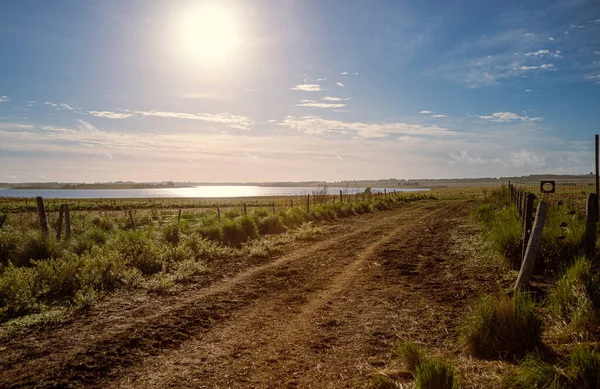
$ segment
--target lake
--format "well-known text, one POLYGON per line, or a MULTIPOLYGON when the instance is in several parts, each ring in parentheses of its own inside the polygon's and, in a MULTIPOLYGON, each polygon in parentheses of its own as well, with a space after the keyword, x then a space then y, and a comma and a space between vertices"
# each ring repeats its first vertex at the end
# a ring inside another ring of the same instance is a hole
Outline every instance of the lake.
MULTIPOLYGON (((231 198, 265 196, 287 196, 311 194, 318 188, 312 187, 277 187, 255 186, 202 186, 182 188, 123 189, 41 189, 37 190, 0 188, 0 197, 32 197, 81 199, 88 198, 231 198)), ((365 188, 328 187, 329 194, 339 194, 340 189, 346 194, 362 193, 365 188)), ((386 188, 388 193, 395 192, 415 192, 429 190, 425 188, 386 188)), ((372 192, 383 192, 385 188, 373 188, 372 192)))

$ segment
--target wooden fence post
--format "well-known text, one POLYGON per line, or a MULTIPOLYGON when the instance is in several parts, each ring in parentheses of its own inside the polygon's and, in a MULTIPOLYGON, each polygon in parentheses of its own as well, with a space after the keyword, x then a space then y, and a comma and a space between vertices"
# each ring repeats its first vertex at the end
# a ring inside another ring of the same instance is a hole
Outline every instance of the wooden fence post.
POLYGON ((275 211, 275 202, 272 202, 271 206, 272 204, 272 212, 274 215, 275 211))
POLYGON ((130 210, 129 208, 128 213, 132 227, 132 229, 135 229, 135 224, 133 216, 131 209, 130 210))
POLYGON ((64 209, 65 215, 64 213, 65 221, 65 236, 67 240, 70 239, 71 235, 71 224, 70 213, 69 209, 68 204, 64 204, 64 209))
POLYGON ((310 194, 307 194, 307 213, 310 213, 310 194))
POLYGON ((343 204, 343 197, 342 190, 340 190, 340 204, 343 204))
POLYGON ((178 214, 177 223, 179 224, 180 222, 182 210, 180 209, 178 210, 178 214))
POLYGON ((217 208, 217 217, 219 223, 221 219, 220 214, 220 209, 217 205, 216 210, 217 208))
POLYGON ((1 217, 3 218, 0 218, 0 229, 2 229, 4 223, 7 217, 7 214, 5 214, 1 217))
POLYGON ((48 235, 48 227, 45 209, 44 204, 42 197, 37 196, 39 197, 36 197, 37 207, 39 217, 40 221, 40 226, 42 231, 45 236, 48 235))
POLYGON ((595 248, 597 235, 598 196, 594 193, 590 193, 588 197, 586 213, 586 227, 584 241, 584 248, 586 253, 590 259, 594 256, 595 252, 595 248))
POLYGON ((247 211, 246 204, 244 201, 243 206, 243 212, 244 216, 247 216, 247 211))
POLYGON ((64 208, 65 204, 61 204, 60 207, 58 222, 56 234, 56 240, 60 242, 62 231, 63 218, 64 212, 64 208))
POLYGON ((514 290, 524 290, 529 284, 529 280, 534 269, 537 256, 541 243, 542 234, 547 212, 547 204, 542 200, 538 205, 536 216, 531 235, 527 247, 524 260, 522 262, 520 271, 514 286, 514 290))
POLYGON ((521 257, 522 261, 525 257, 525 254, 531 233, 532 224, 533 218, 533 206, 535 198, 535 194, 529 193, 526 198, 524 215, 523 220, 523 229, 524 231, 523 236, 522 253, 521 257))
POLYGON ((387 191, 385 187, 384 190, 384 197, 387 197, 387 191))

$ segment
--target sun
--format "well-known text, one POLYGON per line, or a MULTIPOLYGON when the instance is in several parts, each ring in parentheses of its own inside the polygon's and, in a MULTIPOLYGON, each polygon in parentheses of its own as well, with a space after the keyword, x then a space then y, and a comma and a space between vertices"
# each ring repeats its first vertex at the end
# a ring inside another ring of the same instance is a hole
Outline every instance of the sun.
POLYGON ((183 51, 190 55, 197 61, 201 63, 221 63, 233 57, 243 41, 239 23, 232 10, 217 4, 210 5, 205 5, 189 10, 182 15, 178 25, 179 42, 183 51))

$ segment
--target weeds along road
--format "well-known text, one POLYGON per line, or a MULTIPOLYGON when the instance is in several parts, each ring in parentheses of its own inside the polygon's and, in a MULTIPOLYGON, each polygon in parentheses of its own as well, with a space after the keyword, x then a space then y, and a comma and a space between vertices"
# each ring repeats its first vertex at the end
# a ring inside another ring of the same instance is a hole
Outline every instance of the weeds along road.
POLYGON ((66 323, 30 330, 11 339, 0 354, 0 387, 27 387, 200 388, 320 388, 367 387, 372 374, 385 367, 395 342, 408 339, 425 341, 433 347, 452 344, 455 338, 456 321, 469 296, 475 294, 483 283, 478 272, 464 271, 462 257, 452 249, 451 237, 472 208, 472 203, 464 201, 425 201, 397 206, 393 210, 353 217, 334 223, 321 241, 296 245, 284 254, 258 263, 224 264, 213 271, 213 277, 175 296, 151 296, 140 291, 116 293, 98 306, 66 323))

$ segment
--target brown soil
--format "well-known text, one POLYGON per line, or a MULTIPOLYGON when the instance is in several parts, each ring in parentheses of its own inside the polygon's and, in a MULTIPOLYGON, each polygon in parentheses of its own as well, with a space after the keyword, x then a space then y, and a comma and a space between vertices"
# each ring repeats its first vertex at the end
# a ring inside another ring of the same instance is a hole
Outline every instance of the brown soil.
MULTIPOLYGON (((388 371, 395 363, 392 354, 396 342, 410 339, 424 344, 431 353, 441 352, 451 358, 461 353, 457 340, 456 328, 460 317, 478 295, 498 290, 497 276, 483 265, 474 266, 456 245, 457 236, 473 233, 465 225, 465 217, 472 208, 472 203, 463 201, 429 201, 398 206, 392 210, 345 219, 329 226, 325 238, 317 242, 295 244, 279 257, 259 260, 244 258, 227 263, 223 261, 210 264, 211 272, 199 278, 184 291, 170 296, 151 295, 142 291, 119 291, 66 323, 30 329, 12 338, 0 354, 0 387, 58 387, 183 388, 318 388, 369 387, 372 374, 388 371)), ((400 381, 410 382, 410 375, 400 375, 400 381)))

